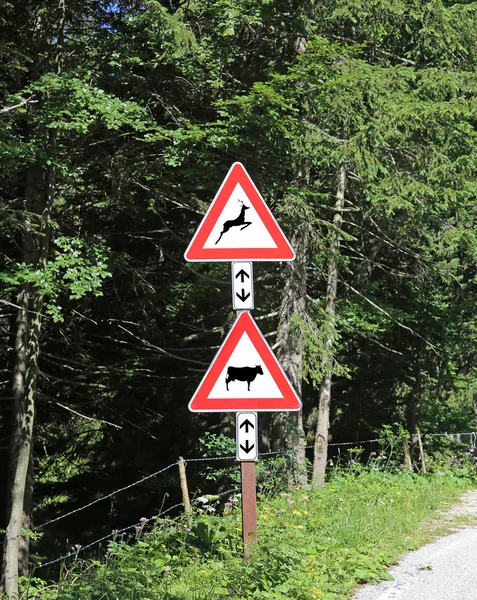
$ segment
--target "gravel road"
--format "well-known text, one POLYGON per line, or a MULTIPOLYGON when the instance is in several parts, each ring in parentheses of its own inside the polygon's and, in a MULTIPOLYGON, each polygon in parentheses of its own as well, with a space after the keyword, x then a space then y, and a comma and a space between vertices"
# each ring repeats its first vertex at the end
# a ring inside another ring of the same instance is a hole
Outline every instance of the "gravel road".
MULTIPOLYGON (((406 555, 400 559, 399 564, 389 569, 389 573, 394 577, 394 581, 387 581, 377 584, 366 585, 358 590, 352 600, 477 600, 477 526, 466 527, 406 555)), ((444 516, 444 520, 463 515, 477 516, 477 490, 472 490, 463 496, 460 504, 444 516)))

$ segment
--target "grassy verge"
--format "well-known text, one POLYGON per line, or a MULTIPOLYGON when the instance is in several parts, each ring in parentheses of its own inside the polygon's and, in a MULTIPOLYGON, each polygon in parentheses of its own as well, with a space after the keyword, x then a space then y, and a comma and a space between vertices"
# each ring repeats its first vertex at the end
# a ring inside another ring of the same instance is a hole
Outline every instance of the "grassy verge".
POLYGON ((149 532, 140 531, 133 546, 120 538, 110 544, 106 558, 70 565, 58 585, 46 587, 34 578, 25 584, 24 598, 43 600, 194 600, 222 598, 257 598, 278 600, 288 598, 334 600, 350 598, 357 583, 386 577, 386 567, 404 551, 417 547, 430 535, 421 527, 443 504, 455 501, 465 488, 465 482, 449 474, 423 477, 406 472, 394 474, 374 470, 336 475, 319 490, 295 490, 259 504, 259 546, 252 559, 245 563, 242 556, 239 506, 227 506, 227 513, 220 517, 205 510, 187 520, 161 521, 149 532))

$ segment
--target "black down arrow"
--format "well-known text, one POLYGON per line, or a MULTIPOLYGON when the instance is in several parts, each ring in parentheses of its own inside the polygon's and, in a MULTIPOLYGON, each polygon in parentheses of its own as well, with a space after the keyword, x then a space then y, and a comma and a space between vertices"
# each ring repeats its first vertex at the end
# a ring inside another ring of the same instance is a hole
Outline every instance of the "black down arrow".
POLYGON ((245 302, 245 299, 246 301, 249 296, 250 298, 250 293, 245 294, 245 290, 243 289, 242 288, 241 294, 237 293, 236 294, 237 297, 243 302, 245 302))
POLYGON ((240 447, 246 454, 253 450, 254 446, 254 444, 253 443, 250 447, 248 439, 245 442, 245 446, 241 444, 240 447))

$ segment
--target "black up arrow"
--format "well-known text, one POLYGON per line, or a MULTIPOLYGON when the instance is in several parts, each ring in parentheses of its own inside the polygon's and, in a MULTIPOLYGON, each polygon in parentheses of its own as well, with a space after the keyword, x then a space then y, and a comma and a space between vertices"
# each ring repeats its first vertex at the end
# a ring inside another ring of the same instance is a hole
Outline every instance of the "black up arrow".
POLYGON ((242 302, 244 302, 250 297, 250 293, 245 294, 245 290, 243 288, 241 291, 241 293, 242 294, 236 293, 236 295, 242 302))
POLYGON ((241 443, 240 448, 247 454, 254 449, 254 445, 253 443, 250 447, 248 439, 245 441, 245 445, 244 447, 241 443))
POLYGON ((245 279, 245 277, 249 278, 249 276, 247 272, 242 269, 236 274, 235 278, 237 279, 240 275, 241 279, 241 282, 244 283, 245 279))
MULTIPOLYGON (((249 428, 254 429, 254 424, 250 421, 247 419, 241 423, 240 428, 245 427, 245 433, 247 433, 249 432, 249 428)), ((247 442, 248 444, 248 441, 247 442)))

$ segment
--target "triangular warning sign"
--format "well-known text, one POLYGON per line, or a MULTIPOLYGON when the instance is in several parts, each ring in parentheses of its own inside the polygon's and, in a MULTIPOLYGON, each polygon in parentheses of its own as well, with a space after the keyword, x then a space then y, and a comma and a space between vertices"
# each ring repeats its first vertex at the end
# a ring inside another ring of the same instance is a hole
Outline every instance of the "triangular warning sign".
POLYGON ((286 376, 267 342, 249 313, 243 311, 237 318, 189 404, 189 409, 194 412, 233 412, 246 410, 255 411, 292 411, 301 409, 301 402, 286 376))
POLYGON ((240 260, 259 261, 292 261, 295 257, 294 252, 285 236, 250 177, 241 163, 234 163, 225 178, 217 194, 198 228, 184 255, 187 261, 223 262, 240 260))

